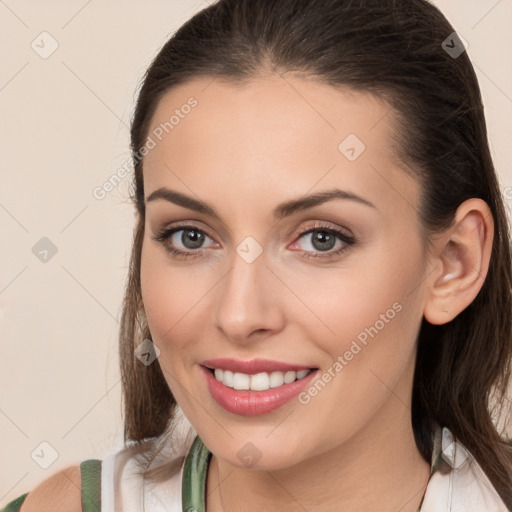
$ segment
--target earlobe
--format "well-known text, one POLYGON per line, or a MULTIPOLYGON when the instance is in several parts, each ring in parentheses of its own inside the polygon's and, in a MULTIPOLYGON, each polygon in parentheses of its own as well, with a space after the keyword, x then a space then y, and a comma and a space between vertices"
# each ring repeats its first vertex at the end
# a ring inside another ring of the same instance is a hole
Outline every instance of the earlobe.
POLYGON ((438 325, 447 323, 453 319, 471 303, 477 295, 483 284, 488 271, 494 234, 494 224, 491 212, 486 202, 477 198, 471 198, 462 203, 457 210, 454 223, 439 239, 436 243, 433 263, 437 267, 431 274, 427 284, 427 296, 424 308, 424 317, 429 323, 438 325))

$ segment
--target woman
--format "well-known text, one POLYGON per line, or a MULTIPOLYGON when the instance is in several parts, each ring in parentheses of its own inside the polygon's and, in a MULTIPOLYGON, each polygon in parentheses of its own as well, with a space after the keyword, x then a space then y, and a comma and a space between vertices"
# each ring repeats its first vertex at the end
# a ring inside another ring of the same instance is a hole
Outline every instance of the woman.
POLYGON ((489 151, 478 83, 461 39, 439 11, 424 0, 339 0, 320 3, 312 0, 221 0, 192 17, 163 47, 148 70, 138 98, 130 136, 135 168, 133 199, 138 216, 124 304, 120 344, 124 395, 126 448, 102 461, 86 461, 53 477, 6 509, 27 511, 49 509, 118 511, 257 510, 503 511, 512 508, 512 447, 495 416, 506 399, 511 351, 511 258, 507 219, 489 151))

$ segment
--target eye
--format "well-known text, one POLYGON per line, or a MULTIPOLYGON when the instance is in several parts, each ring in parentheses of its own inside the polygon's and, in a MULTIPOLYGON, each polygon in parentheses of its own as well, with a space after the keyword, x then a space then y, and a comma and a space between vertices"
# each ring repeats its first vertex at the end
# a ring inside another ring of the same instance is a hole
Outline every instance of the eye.
POLYGON ((346 252, 354 245, 356 241, 354 237, 330 226, 322 224, 311 227, 306 227, 300 230, 298 241, 293 244, 295 245, 301 242, 303 256, 309 258, 331 258, 346 252))
POLYGON ((194 257, 204 249, 203 244, 208 241, 214 242, 212 238, 207 235, 205 231, 191 225, 186 226, 178 226, 159 231, 153 239, 162 244, 169 253, 179 258, 194 257))
MULTIPOLYGON (((305 258, 332 258, 348 251, 356 242, 354 237, 325 224, 300 228, 298 240, 293 245, 303 241, 301 253, 305 258)), ((211 247, 220 247, 204 230, 192 225, 183 225, 164 229, 156 233, 153 239, 163 245, 164 249, 174 257, 184 259, 199 256, 209 247, 204 245, 209 241, 214 243, 211 247)))

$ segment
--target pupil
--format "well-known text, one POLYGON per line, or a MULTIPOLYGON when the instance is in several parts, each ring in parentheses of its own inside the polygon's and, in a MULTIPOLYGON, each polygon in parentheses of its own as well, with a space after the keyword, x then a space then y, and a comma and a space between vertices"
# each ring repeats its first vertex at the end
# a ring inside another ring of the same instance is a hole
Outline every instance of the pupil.
POLYGON ((182 237, 182 242, 186 248, 193 249, 198 248, 202 245, 204 238, 203 234, 195 230, 184 230, 182 237))
POLYGON ((314 247, 319 250, 329 250, 333 248, 335 241, 335 237, 330 233, 323 231, 317 231, 315 236, 313 236, 312 242, 314 247))

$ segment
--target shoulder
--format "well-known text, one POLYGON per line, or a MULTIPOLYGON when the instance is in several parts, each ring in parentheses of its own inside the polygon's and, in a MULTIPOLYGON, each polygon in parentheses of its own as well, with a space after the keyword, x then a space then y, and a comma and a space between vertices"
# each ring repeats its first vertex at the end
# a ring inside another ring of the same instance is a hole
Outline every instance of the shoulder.
POLYGON ((28 494, 19 512, 79 512, 82 512, 81 497, 81 478, 80 465, 68 467, 54 474, 45 480, 30 492, 28 494))

